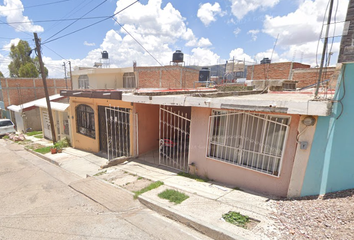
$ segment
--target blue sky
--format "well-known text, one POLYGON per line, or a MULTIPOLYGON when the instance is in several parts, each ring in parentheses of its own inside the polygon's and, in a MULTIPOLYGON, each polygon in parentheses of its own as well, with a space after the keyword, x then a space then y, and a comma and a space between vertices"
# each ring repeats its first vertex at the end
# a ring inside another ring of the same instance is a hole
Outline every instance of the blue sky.
MULTIPOLYGON (((315 65, 319 63, 320 55, 322 48, 322 41, 318 41, 328 0, 224 0, 220 1, 142 0, 135 3, 135 0, 25 0, 3 0, 0 4, 0 71, 8 77, 7 66, 10 62, 9 56, 9 46, 16 43, 21 39, 26 40, 34 49, 33 32, 37 32, 43 43, 43 57, 51 77, 64 77, 63 62, 71 61, 72 66, 93 66, 94 62, 98 62, 103 50, 108 51, 111 67, 124 67, 131 66, 133 61, 137 61, 138 66, 160 65, 168 65, 172 59, 172 53, 178 49, 184 51, 186 64, 205 65, 223 63, 230 59, 244 60, 250 64, 256 63, 265 57, 272 58, 272 62, 287 61, 295 61, 315 65), (133 5, 116 15, 113 19, 109 17, 133 3, 133 5), (154 60, 139 44, 144 46, 158 61, 154 60), (74 32, 86 26, 85 30, 74 32), (91 18, 89 19, 71 20, 79 18, 91 18), (105 17, 109 18, 99 23, 105 17), (138 44, 129 34, 137 40, 138 44)), ((331 35, 341 35, 349 0, 335 1, 333 17, 338 23, 331 28, 331 35)), ((340 37, 336 37, 329 41, 332 54, 331 64, 335 64, 339 47, 340 37)))

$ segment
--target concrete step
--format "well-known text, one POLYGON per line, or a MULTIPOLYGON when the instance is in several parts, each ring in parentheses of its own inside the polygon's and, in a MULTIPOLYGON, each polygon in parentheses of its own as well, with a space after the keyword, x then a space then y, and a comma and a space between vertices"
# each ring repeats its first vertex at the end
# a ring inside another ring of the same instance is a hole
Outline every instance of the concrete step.
POLYGON ((89 198, 105 207, 109 210, 113 212, 122 212, 120 213, 131 211, 131 210, 141 208, 139 201, 133 199, 133 195, 125 190, 103 181, 94 177, 89 177, 72 183, 68 185, 76 191, 81 193, 89 198))

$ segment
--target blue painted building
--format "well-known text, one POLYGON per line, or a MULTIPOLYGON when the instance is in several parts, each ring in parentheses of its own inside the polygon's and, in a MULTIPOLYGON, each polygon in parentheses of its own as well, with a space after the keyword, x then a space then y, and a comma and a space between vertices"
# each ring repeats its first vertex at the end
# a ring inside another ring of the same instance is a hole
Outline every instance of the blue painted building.
POLYGON ((336 93, 333 99, 332 115, 328 116, 319 116, 310 155, 307 166, 301 192, 301 196, 315 195, 347 189, 354 188, 354 63, 343 63, 340 75, 337 82, 336 93))

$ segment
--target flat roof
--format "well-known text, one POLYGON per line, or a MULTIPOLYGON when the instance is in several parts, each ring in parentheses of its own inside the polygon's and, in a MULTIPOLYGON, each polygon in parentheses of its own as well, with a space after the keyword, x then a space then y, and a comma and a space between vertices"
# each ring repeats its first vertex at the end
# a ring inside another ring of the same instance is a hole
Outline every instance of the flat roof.
POLYGON ((235 96, 219 97, 214 98, 208 97, 196 97, 185 94, 177 95, 168 95, 150 96, 136 95, 133 93, 123 93, 122 100, 128 102, 163 105, 185 106, 213 108, 220 109, 228 109, 252 111, 273 112, 292 114, 324 116, 330 115, 333 102, 329 99, 315 100, 312 92, 284 92, 278 93, 255 94, 251 95, 235 96))

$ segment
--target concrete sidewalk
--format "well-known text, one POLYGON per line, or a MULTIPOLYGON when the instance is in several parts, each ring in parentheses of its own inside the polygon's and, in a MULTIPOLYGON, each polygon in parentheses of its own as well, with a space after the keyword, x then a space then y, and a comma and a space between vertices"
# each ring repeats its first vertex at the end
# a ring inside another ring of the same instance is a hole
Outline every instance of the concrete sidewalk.
MULTIPOLYGON (((197 230, 214 239, 270 239, 266 236, 271 236, 274 230, 273 225, 271 201, 266 197, 256 195, 242 191, 229 188, 213 182, 199 182, 193 179, 180 176, 175 172, 144 161, 140 159, 134 159, 118 165, 104 169, 100 167, 108 164, 107 160, 90 153, 71 148, 64 148, 63 153, 39 155, 63 168, 84 178, 90 178, 89 182, 94 179, 102 181, 97 175, 112 174, 120 172, 128 175, 124 181, 129 177, 128 184, 132 181, 143 178, 152 181, 161 181, 165 184, 158 188, 145 193, 139 196, 139 201, 148 207, 170 218, 183 223, 197 230), (226 222, 222 219, 222 215, 230 211, 235 211, 254 219, 252 229, 244 229, 226 222), (166 189, 174 189, 186 194, 190 197, 180 204, 176 205, 164 199, 160 198, 156 195, 166 189)), ((99 192, 103 189, 97 190, 97 184, 91 184, 92 187, 87 186, 87 192, 95 196, 88 196, 103 205, 110 201, 106 199, 100 202, 99 192)))

